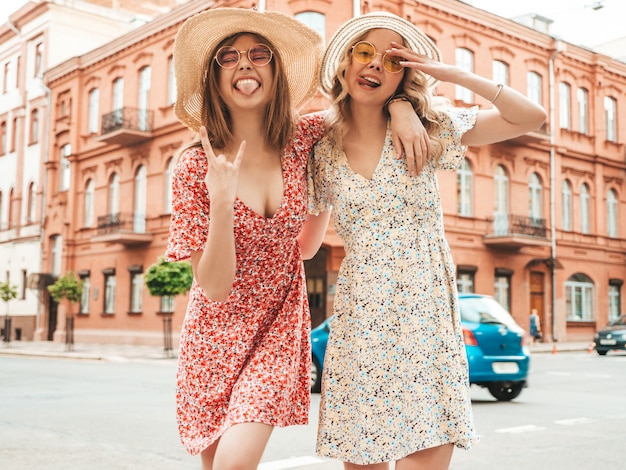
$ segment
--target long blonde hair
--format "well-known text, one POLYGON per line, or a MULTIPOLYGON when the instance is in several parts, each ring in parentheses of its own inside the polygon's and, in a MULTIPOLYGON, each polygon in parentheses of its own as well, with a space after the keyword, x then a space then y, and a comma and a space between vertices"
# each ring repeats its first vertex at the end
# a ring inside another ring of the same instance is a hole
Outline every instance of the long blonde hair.
MULTIPOLYGON (((403 79, 392 96, 400 94, 407 96, 429 135, 431 144, 431 156, 438 157, 443 153, 443 146, 439 137, 440 126, 438 114, 432 105, 432 93, 427 84, 426 76, 421 72, 415 69, 405 68, 403 79)), ((352 62, 351 50, 353 45, 363 40, 371 30, 377 28, 373 28, 365 32, 346 48, 344 55, 339 64, 333 80, 333 85, 329 96, 331 107, 325 118, 325 123, 332 137, 338 145, 342 146, 342 140, 348 129, 348 121, 351 116, 350 102, 351 98, 347 90, 347 82, 345 78, 345 71, 352 62)))

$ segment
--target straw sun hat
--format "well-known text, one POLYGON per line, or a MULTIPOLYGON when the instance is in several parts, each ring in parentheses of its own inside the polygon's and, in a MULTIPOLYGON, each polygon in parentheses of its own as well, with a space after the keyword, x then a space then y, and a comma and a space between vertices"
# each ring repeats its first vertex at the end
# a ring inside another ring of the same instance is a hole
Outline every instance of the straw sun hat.
MULTIPOLYGON (((330 40, 323 58, 320 70, 320 87, 326 94, 330 94, 337 69, 348 48, 354 44, 356 40, 368 31, 374 29, 387 29, 397 32, 404 40, 408 48, 414 51, 427 56, 436 61, 441 61, 441 54, 438 48, 427 35, 412 23, 391 13, 379 11, 366 14, 353 18, 344 23, 334 34, 330 40)), ((437 82, 434 78, 428 77, 429 88, 433 88, 437 82)))
POLYGON ((203 125, 201 114, 204 100, 206 72, 218 44, 225 39, 238 33, 252 33, 260 35, 269 41, 274 52, 280 56, 284 67, 293 106, 299 108, 312 98, 318 89, 317 73, 323 49, 323 41, 319 34, 293 17, 279 12, 236 8, 215 8, 196 14, 185 21, 176 35, 174 46, 174 63, 177 91, 175 110, 178 119, 190 129, 196 131, 203 125))

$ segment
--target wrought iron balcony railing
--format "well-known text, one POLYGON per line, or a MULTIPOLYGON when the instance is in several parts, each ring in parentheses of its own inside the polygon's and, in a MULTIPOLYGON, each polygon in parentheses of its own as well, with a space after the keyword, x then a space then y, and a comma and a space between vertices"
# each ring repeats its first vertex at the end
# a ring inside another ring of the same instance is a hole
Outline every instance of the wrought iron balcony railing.
POLYGON ((545 245, 549 243, 547 236, 547 224, 545 219, 512 214, 495 214, 491 221, 492 227, 484 237, 483 240, 486 245, 509 249, 518 249, 524 246, 535 245, 545 245))
POLYGON ((153 111, 145 109, 141 109, 129 107, 123 107, 123 108, 115 110, 102 116, 101 134, 105 134, 113 132, 120 129, 127 129, 150 132, 152 130, 154 115, 153 111))

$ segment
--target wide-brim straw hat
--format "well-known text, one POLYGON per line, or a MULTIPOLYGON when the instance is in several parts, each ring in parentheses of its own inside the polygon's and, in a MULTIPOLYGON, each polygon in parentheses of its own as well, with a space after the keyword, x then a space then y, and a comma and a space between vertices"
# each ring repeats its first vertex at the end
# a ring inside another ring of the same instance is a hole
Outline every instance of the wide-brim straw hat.
MULTIPOLYGON (((348 48, 352 46, 358 38, 370 30, 377 29, 387 29, 397 32, 404 40, 408 48, 416 52, 427 56, 436 61, 441 61, 441 54, 438 48, 425 33, 412 23, 398 16, 388 12, 379 11, 369 13, 352 18, 343 24, 334 34, 330 40, 323 57, 320 69, 320 86, 324 93, 330 94, 339 64, 345 55, 348 48)), ((429 88, 434 88, 438 81, 427 75, 429 88)))
POLYGON ((212 54, 219 43, 225 39, 239 33, 251 33, 260 35, 270 42, 273 50, 281 57, 287 79, 292 104, 296 109, 300 108, 315 95, 318 89, 318 72, 323 49, 323 40, 317 32, 293 17, 276 11, 262 11, 239 8, 215 8, 196 14, 185 21, 176 35, 173 55, 177 92, 175 111, 177 118, 190 129, 197 132, 203 124, 201 113, 204 100, 206 71, 213 59, 212 54))

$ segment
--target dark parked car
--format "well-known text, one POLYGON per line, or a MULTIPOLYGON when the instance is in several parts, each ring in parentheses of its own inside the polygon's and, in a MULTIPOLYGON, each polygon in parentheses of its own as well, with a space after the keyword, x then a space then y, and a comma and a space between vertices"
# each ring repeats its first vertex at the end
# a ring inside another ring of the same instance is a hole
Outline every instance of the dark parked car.
MULTIPOLYGON (((487 388, 493 397, 500 401, 509 401, 517 397, 526 385, 530 361, 530 355, 524 344, 524 330, 517 324, 509 313, 492 297, 478 294, 461 294, 459 300, 463 332, 469 367, 470 383, 487 388)), ((315 393, 320 390, 325 351, 332 320, 332 316, 311 332, 312 348, 311 388, 315 393)))
POLYGON ((605 355, 612 350, 626 350, 626 315, 622 315, 622 316, 611 322, 604 328, 596 333, 594 338, 596 351, 600 355, 605 355))

